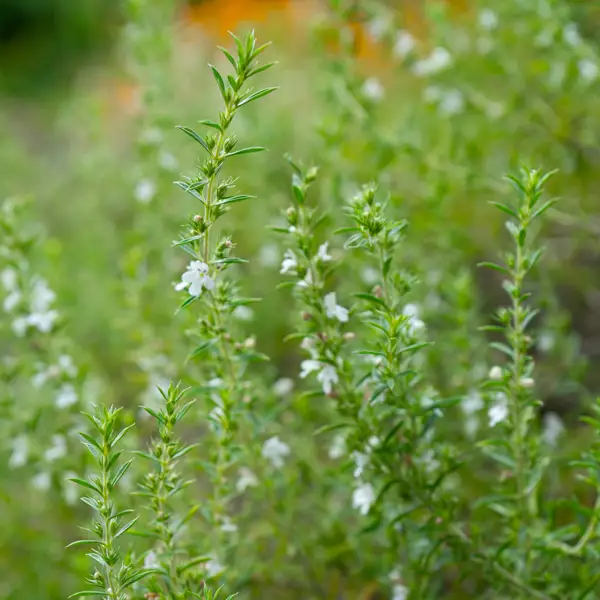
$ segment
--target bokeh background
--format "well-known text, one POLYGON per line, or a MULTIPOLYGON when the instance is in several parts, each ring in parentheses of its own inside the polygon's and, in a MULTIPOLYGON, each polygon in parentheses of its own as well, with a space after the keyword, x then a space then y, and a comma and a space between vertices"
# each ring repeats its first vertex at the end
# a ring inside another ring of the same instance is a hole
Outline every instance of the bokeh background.
MULTIPOLYGON (((264 76, 264 83, 282 88, 268 100, 268 107, 251 106, 234 127, 241 140, 268 147, 270 152, 238 164, 243 190, 261 200, 241 207, 226 222, 243 255, 252 259, 243 277, 248 295, 265 298, 240 325, 258 334, 259 349, 273 358, 265 378, 296 377, 298 358, 292 346, 282 341, 292 325, 284 291, 275 291, 282 252, 279 240, 265 226, 279 221, 287 203, 289 173, 283 154, 323 166, 324 179, 317 192, 335 216, 341 198, 366 180, 379 179, 397 215, 409 219, 410 235, 402 258, 423 282, 414 299, 424 307, 436 344, 428 365, 441 392, 464 387, 488 368, 480 359, 487 342, 477 328, 504 299, 497 276, 477 269, 477 262, 494 259, 507 241, 501 219, 487 202, 511 197, 500 178, 523 162, 559 171, 549 190, 561 199, 540 235, 547 249, 543 265, 535 274, 534 290, 542 311, 537 323, 538 390, 546 411, 556 412, 579 433, 578 418, 600 387, 600 149, 600 2, 571 0, 479 2, 369 2, 349 29, 354 37, 353 57, 341 57, 338 23, 319 0, 208 0, 189 3, 161 0, 151 6, 92 0, 3 0, 0 10, 0 197, 28 198, 27 222, 36 224, 35 260, 57 294, 65 320, 63 332, 78 350, 78 357, 102 383, 104 401, 134 408, 156 379, 140 366, 140 355, 168 354, 170 363, 183 365, 188 350, 180 337, 185 318, 173 315, 177 300, 171 286, 185 259, 169 248, 191 206, 171 181, 194 171, 195 149, 174 127, 214 115, 218 100, 205 63, 218 60, 215 45, 228 44, 227 32, 256 27, 259 38, 274 40, 271 57, 281 64, 264 76), (414 63, 438 46, 449 49, 452 66, 429 75, 418 75, 414 63), (341 72, 352 74, 362 101, 357 105, 335 86, 341 72), (405 53, 399 42, 402 31, 415 37, 415 48, 405 53)), ((8 468, 11 429, 6 425, 0 449, 0 597, 23 600, 63 598, 78 587, 77 577, 88 565, 63 550, 87 516, 85 509, 65 504, 61 484, 41 493, 30 486, 34 470, 8 468)), ((348 598, 374 598, 367 564, 356 582, 348 598)), ((256 597, 306 598, 291 584, 302 577, 291 570, 289 590, 256 597)), ((5 322, 0 347, 6 357, 18 350, 5 322)), ((17 400, 30 407, 39 401, 38 392, 22 389, 17 400)), ((6 414, 14 412, 15 395, 5 394, 2 407, 6 414)), ((356 557, 339 554, 330 569, 353 563, 356 557)), ((571 435, 565 445, 580 443, 586 437, 571 435)))

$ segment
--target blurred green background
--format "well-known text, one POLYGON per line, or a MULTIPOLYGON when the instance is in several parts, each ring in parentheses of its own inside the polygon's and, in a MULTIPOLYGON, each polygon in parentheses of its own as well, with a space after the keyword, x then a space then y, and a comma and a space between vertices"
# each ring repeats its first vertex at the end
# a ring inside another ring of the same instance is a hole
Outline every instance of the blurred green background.
MULTIPOLYGON (((282 86, 265 110, 252 106, 233 127, 244 143, 268 146, 271 152, 239 163, 240 187, 260 200, 237 209, 226 223, 250 264, 243 272, 247 295, 265 298, 255 309, 253 321, 239 325, 258 334, 259 349, 273 358, 265 377, 295 377, 298 359, 292 345, 281 342, 294 321, 284 291, 276 291, 282 248, 265 226, 277 222, 287 204, 289 174, 284 153, 324 166, 318 194, 330 209, 332 225, 343 223, 338 202, 359 184, 377 177, 398 216, 409 218, 410 228, 403 259, 422 281, 413 299, 424 306, 436 345, 427 368, 442 393, 471 382, 486 341, 477 329, 504 299, 498 277, 476 268, 477 262, 494 259, 507 240, 501 220, 487 202, 511 197, 500 177, 523 162, 560 171, 549 187, 561 199, 541 234, 548 251, 531 287, 542 309, 536 328, 548 343, 538 346, 539 393, 547 406, 573 424, 600 387, 600 258, 600 78, 589 65, 600 69, 600 3, 569 1, 487 3, 497 13, 499 24, 490 31, 477 20, 482 4, 456 3, 447 10, 433 3, 385 3, 380 15, 369 3, 360 28, 354 78, 376 77, 386 92, 380 100, 365 98, 361 111, 334 89, 342 67, 327 42, 329 22, 319 3, 210 1, 191 5, 157 2, 154 7, 97 0, 4 0, 0 11, 0 197, 23 196, 33 199, 29 219, 41 224, 44 241, 34 250, 38 267, 56 291, 66 319, 65 335, 72 339, 86 368, 102 379, 105 401, 135 407, 149 384, 138 363, 139 354, 167 353, 173 363, 183 364, 188 350, 179 332, 190 324, 174 310, 177 301, 171 287, 185 260, 169 248, 191 206, 171 182, 193 171, 196 150, 174 127, 215 115, 217 97, 204 64, 218 59, 212 47, 226 42, 225 31, 255 24, 262 39, 274 39, 271 57, 281 63, 264 78, 264 84, 282 86), (437 45, 451 49, 453 66, 427 81, 411 74, 411 63, 394 56, 397 30, 411 26, 424 54, 437 45), (432 88, 460 91, 460 110, 447 110, 433 99, 432 88)), ((86 572, 87 562, 63 551, 88 512, 63 504, 59 485, 47 495, 30 492, 31 471, 7 469, 10 441, 6 439, 0 471, 0 597, 13 600, 58 599, 78 588, 77 572, 86 572)), ((17 351, 8 326, 3 328, 0 348, 7 357, 17 351)), ((356 584, 356 597, 369 599, 369 568, 356 584)), ((351 292, 356 274, 348 271, 342 285, 351 292)), ((35 392, 28 390, 27 402, 36 402, 35 392)), ((352 565, 354 556, 335 558, 352 565)))

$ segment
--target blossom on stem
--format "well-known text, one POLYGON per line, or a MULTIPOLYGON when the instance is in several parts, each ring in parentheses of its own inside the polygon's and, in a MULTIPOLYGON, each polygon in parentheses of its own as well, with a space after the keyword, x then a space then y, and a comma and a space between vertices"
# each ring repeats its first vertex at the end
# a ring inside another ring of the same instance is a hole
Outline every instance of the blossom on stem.
POLYGON ((352 500, 352 506, 356 509, 363 515, 368 514, 376 499, 374 490, 371 484, 365 483, 356 488, 353 493, 352 500))
POLYGON ((327 316, 332 319, 336 319, 343 323, 348 322, 348 309, 345 308, 337 304, 336 299, 336 292, 332 292, 324 296, 324 305, 327 316))
POLYGON ((284 467, 285 459, 289 455, 291 451, 288 445, 280 440, 278 436, 275 436, 265 441, 262 450, 262 456, 270 462, 277 469, 284 467))
POLYGON ((215 282, 208 274, 209 267, 206 263, 196 260, 189 263, 187 270, 182 276, 181 282, 177 284, 175 289, 179 291, 187 288, 190 295, 199 297, 204 289, 210 290, 214 289, 215 282))

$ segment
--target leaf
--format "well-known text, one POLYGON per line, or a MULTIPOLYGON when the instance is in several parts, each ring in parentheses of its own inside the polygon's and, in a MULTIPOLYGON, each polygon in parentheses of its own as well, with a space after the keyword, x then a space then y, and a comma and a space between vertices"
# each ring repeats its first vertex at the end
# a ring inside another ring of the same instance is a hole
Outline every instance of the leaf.
POLYGON ((221 46, 218 46, 218 48, 224 55, 236 70, 237 71, 238 66, 236 61, 235 59, 227 49, 221 46))
POLYGON ((253 146, 255 147, 249 147, 245 148, 235 151, 230 152, 224 155, 225 158, 259 152, 266 151, 267 149, 263 147, 253 146))
POLYGON ((252 195, 239 194, 231 197, 225 198, 214 204, 214 206, 220 206, 244 201, 250 199, 254 199, 257 197, 252 195))
POLYGON ((315 436, 325 433, 341 429, 350 428, 357 426, 354 422, 339 422, 337 423, 331 424, 323 426, 317 429, 313 434, 315 436))
POLYGON ((217 123, 210 120, 199 120, 198 123, 209 127, 215 129, 220 132, 223 132, 223 128, 217 123))
POLYGON ((206 151, 209 155, 213 155, 211 151, 205 140, 197 133, 189 127, 177 125, 176 127, 185 133, 201 145, 206 151))
POLYGON ((209 68, 210 68, 224 100, 227 101, 227 93, 224 81, 218 70, 213 65, 209 64, 209 68))
POLYGON ((243 259, 236 257, 230 257, 228 258, 218 259, 211 262, 211 264, 245 264, 249 262, 248 260, 243 259))
POLYGON ((377 297, 372 294, 366 293, 354 293, 353 296, 372 303, 376 304, 385 308, 387 308, 386 303, 381 299, 377 297))
POLYGON ((100 494, 102 493, 100 489, 94 485, 90 483, 85 480, 78 478, 70 478, 69 480, 81 486, 91 489, 97 493, 100 494))
POLYGON ((481 262, 476 265, 479 267, 491 268, 492 269, 501 272, 505 274, 511 275, 511 271, 505 267, 496 264, 491 262, 481 262))
POLYGON ((115 540, 125 533, 136 523, 139 518, 137 515, 135 518, 130 521, 125 525, 118 530, 114 535, 115 540))
POLYGON ((500 210, 513 217, 517 220, 519 218, 518 214, 513 209, 508 206, 498 202, 493 201, 489 203, 491 204, 500 210))
POLYGON ((69 596, 68 598, 84 597, 95 596, 105 596, 106 592, 102 590, 91 590, 86 591, 83 591, 75 593, 69 596))
POLYGON ((543 214, 557 202, 557 200, 555 199, 551 199, 546 202, 541 206, 531 215, 531 219, 532 221, 537 218, 541 216, 543 214))
POLYGON ((198 565, 198 564, 202 564, 207 562, 211 560, 211 556, 201 556, 193 559, 177 567, 177 573, 180 575, 184 573, 191 568, 198 565))
POLYGON ((265 88, 254 93, 249 96, 238 102, 237 106, 240 107, 253 101, 268 95, 278 89, 277 87, 271 87, 269 88, 265 88))
POLYGON ((85 544, 97 544, 99 540, 77 540, 65 546, 65 548, 69 548, 85 544))
POLYGON ((110 483, 110 487, 113 488, 116 486, 119 481, 127 471, 134 459, 130 459, 130 460, 123 464, 119 469, 115 475, 111 478, 110 483))

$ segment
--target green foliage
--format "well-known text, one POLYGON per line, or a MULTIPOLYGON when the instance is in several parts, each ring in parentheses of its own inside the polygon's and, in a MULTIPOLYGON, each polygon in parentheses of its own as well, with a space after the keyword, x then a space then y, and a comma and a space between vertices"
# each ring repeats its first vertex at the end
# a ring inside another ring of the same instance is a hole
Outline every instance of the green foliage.
POLYGON ((46 130, 13 106, 1 116, 7 134, 0 147, 2 209, 0 213, 0 414, 0 596, 12 600, 95 596, 114 600, 347 599, 434 600, 528 598, 590 600, 598 595, 600 415, 597 370, 586 368, 597 348, 597 167, 599 56, 588 28, 574 25, 585 9, 560 0, 480 6, 457 18, 441 4, 427 3, 428 38, 409 33, 392 3, 331 1, 317 16, 311 44, 300 49, 281 32, 272 31, 280 67, 271 70, 254 33, 232 38, 231 48, 212 53, 193 45, 176 27, 174 3, 130 0, 118 55, 136 87, 133 117, 108 111, 85 82, 73 91, 46 130), (377 49, 384 66, 363 61, 365 35, 377 49), (77 532, 94 512, 89 535, 77 532), (36 201, 15 200, 15 194, 31 194, 36 201), (180 164, 197 165, 183 176, 180 164))

